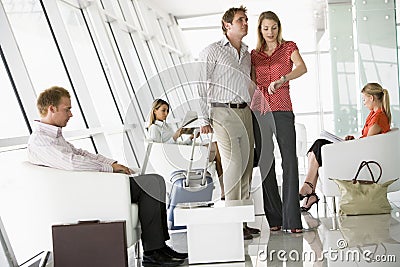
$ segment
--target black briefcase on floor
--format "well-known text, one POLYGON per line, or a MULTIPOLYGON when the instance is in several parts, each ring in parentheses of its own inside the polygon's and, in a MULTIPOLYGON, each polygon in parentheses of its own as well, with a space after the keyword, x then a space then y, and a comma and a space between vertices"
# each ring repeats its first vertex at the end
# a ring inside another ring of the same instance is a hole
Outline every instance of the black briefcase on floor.
POLYGON ((126 267, 128 266, 126 232, 126 225, 125 221, 104 222, 94 221, 87 221, 74 224, 52 225, 53 249, 54 267, 126 267))

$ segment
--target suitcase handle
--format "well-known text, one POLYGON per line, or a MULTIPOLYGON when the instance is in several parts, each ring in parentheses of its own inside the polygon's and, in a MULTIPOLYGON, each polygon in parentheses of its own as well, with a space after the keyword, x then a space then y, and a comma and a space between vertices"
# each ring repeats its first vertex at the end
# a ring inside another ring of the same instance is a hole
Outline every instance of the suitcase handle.
POLYGON ((207 156, 205 166, 203 173, 201 184, 203 187, 206 183, 207 169, 209 163, 211 150, 213 137, 213 133, 212 131, 210 138, 210 143, 209 141, 207 156))
MULTIPOLYGON (((194 156, 194 150, 196 145, 195 140, 196 142, 196 138, 200 130, 201 129, 197 128, 194 131, 194 137, 192 141, 192 146, 190 160, 186 175, 185 186, 186 187, 190 186, 189 185, 190 177, 190 173, 192 169, 192 167, 194 156)), ((212 142, 213 134, 212 132, 211 135, 210 140, 208 146, 208 150, 204 169, 201 184, 202 186, 206 184, 207 167, 208 167, 210 156, 212 142)))

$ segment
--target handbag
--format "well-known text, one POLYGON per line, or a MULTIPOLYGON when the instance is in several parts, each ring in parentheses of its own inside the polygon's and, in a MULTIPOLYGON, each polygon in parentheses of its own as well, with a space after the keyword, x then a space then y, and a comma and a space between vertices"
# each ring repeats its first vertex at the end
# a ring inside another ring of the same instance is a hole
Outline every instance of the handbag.
POLYGON ((128 267, 126 231, 126 221, 101 222, 96 220, 94 221, 83 221, 73 224, 52 225, 53 249, 53 254, 54 266, 59 267, 86 267, 90 266, 103 267, 128 267))
POLYGON ((334 181, 338 186, 341 193, 341 198, 339 202, 339 215, 360 215, 383 214, 390 213, 391 207, 387 198, 387 187, 398 179, 391 180, 381 184, 378 183, 382 175, 382 169, 378 162, 372 161, 362 161, 355 176, 352 180, 329 179, 334 181), (359 179, 360 172, 365 166, 368 170, 370 175, 370 180, 365 180, 359 179), (379 169, 379 177, 375 179, 370 164, 376 165, 379 169))

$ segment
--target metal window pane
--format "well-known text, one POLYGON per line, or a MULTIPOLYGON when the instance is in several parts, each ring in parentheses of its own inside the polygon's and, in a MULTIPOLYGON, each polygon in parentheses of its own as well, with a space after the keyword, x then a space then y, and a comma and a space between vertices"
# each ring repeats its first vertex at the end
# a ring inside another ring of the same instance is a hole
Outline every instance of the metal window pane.
MULTIPOLYGON (((89 92, 99 119, 102 125, 113 126, 120 126, 121 123, 115 101, 114 103, 111 89, 108 84, 99 57, 101 54, 97 55, 95 48, 80 9, 72 7, 72 6, 60 1, 57 1, 60 11, 60 12, 69 36, 87 87, 89 88, 89 92)), ((91 34, 93 38, 96 38, 95 34, 91 34)), ((104 68, 108 67, 103 65, 104 68)))
MULTIPOLYGON (((20 0, 17 4, 7 3, 3 3, 9 21, 23 58, 31 80, 37 94, 45 89, 55 85, 66 87, 72 93, 70 88, 70 83, 63 65, 60 55, 58 51, 42 8, 39 1, 20 0)), ((85 126, 80 112, 74 112, 78 107, 75 96, 71 94, 74 118, 69 124, 70 130, 85 128, 85 126)), ((34 105, 35 100, 32 99, 34 105)))

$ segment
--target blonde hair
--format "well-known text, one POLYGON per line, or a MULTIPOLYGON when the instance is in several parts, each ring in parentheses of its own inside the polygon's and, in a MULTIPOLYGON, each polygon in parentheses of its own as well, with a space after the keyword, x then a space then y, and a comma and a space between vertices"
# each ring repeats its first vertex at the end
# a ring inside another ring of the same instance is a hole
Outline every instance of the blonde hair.
POLYGON ((276 22, 278 26, 278 34, 277 38, 278 44, 279 45, 285 41, 282 37, 282 30, 281 23, 279 18, 274 12, 270 11, 266 11, 261 13, 258 20, 257 33, 257 38, 256 51, 257 51, 261 52, 266 46, 266 42, 262 34, 261 29, 261 25, 264 19, 272 20, 276 22))
POLYGON ((227 30, 225 27, 224 23, 228 23, 232 24, 235 14, 241 11, 245 13, 246 15, 247 9, 242 4, 239 8, 235 8, 233 7, 227 10, 224 14, 221 21, 223 33, 226 35, 227 31, 227 30))
POLYGON ((167 105, 168 109, 168 113, 169 111, 169 103, 162 99, 156 99, 155 101, 154 99, 152 106, 149 117, 149 123, 148 127, 150 127, 156 121, 156 117, 155 112, 157 110, 163 105, 167 105))
POLYGON ((42 117, 46 116, 48 112, 48 107, 52 105, 53 106, 57 107, 60 103, 62 97, 64 97, 71 98, 69 93, 65 88, 57 86, 53 86, 41 92, 37 100, 37 108, 39 112, 42 117))
POLYGON ((369 83, 365 85, 361 91, 363 93, 365 93, 371 95, 376 99, 382 103, 383 109, 383 110, 388 118, 389 122, 389 126, 391 124, 391 120, 390 101, 389 94, 387 90, 387 89, 382 88, 381 84, 375 83, 369 83))

